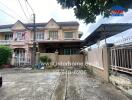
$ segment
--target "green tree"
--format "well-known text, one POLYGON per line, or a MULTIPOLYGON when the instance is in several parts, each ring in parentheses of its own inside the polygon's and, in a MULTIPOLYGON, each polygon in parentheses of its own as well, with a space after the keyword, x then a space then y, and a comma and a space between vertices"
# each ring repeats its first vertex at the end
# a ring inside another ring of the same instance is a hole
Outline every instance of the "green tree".
POLYGON ((0 65, 5 64, 7 64, 8 60, 11 56, 12 54, 12 50, 8 47, 4 46, 0 46, 0 65))
POLYGON ((112 7, 117 5, 122 7, 126 9, 123 10, 127 11, 129 9, 127 8, 132 8, 132 1, 130 0, 57 0, 60 5, 64 8, 73 8, 74 10, 75 15, 78 19, 83 20, 84 20, 84 22, 88 24, 89 23, 94 23, 97 16, 100 15, 104 16, 105 17, 109 17, 111 13, 111 9, 112 7))

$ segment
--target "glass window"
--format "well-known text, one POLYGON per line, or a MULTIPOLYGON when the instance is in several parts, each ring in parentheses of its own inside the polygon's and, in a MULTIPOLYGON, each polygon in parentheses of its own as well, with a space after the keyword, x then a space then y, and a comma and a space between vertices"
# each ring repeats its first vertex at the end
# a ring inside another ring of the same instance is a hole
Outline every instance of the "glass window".
POLYGON ((13 38, 13 34, 9 33, 10 34, 5 34, 5 40, 12 40, 13 38))
POLYGON ((24 40, 25 38, 25 32, 16 32, 16 40, 24 40))
POLYGON ((36 32, 36 40, 43 40, 44 38, 44 33, 42 32, 36 32))
POLYGON ((64 32, 64 38, 67 39, 72 39, 73 37, 73 32, 64 32))
POLYGON ((49 31, 49 37, 51 40, 58 39, 58 32, 56 31, 49 31))
POLYGON ((64 49, 64 55, 70 55, 70 49, 64 49))
POLYGON ((64 55, 68 55, 79 54, 79 49, 75 49, 67 48, 68 49, 64 49, 64 55))

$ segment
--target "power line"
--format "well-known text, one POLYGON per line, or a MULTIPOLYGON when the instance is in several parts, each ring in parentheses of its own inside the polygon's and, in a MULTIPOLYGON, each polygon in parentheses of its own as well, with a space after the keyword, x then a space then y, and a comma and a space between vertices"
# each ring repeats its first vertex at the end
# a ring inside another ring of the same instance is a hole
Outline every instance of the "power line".
POLYGON ((15 11, 11 9, 2 2, 0 0, 0 4, 7 8, 7 9, 12 11, 13 12, 18 15, 15 11))
POLYGON ((25 5, 29 16, 31 16, 28 8, 27 2, 25 0, 25 5))
POLYGON ((33 9, 28 1, 29 0, 25 0, 32 11, 34 15, 34 13, 35 13, 33 9))
POLYGON ((20 1, 21 0, 18 0, 20 6, 22 10, 22 11, 24 14, 27 20, 28 20, 28 18, 24 10, 20 1))
MULTIPOLYGON (((2 2, 0 1, 1 6, 2 5, 12 12, 16 15, 21 18, 18 13, 17 13, 12 9, 10 8, 2 2)), ((3 13, 3 10, 2 11, 3 13)), ((4 10, 4 12, 5 12, 5 11, 4 10)))
POLYGON ((0 11, 4 13, 15 20, 18 20, 13 16, 11 15, 4 11, 5 10, 0 9, 0 11))

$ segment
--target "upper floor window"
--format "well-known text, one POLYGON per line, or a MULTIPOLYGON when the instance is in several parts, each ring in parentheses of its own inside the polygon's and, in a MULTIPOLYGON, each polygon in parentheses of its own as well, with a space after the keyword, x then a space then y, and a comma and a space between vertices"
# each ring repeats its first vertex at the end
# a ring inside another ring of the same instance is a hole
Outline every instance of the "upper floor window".
POLYGON ((44 38, 44 33, 42 32, 36 32, 36 40, 43 40, 44 38))
POLYGON ((12 40, 13 38, 13 34, 9 33, 10 34, 5 34, 5 40, 12 40))
POLYGON ((56 31, 49 31, 49 38, 53 40, 58 39, 58 32, 56 31))
POLYGON ((15 40, 24 40, 25 38, 25 32, 16 32, 16 36, 15 40))
POLYGON ((64 39, 73 39, 73 32, 64 32, 64 39))

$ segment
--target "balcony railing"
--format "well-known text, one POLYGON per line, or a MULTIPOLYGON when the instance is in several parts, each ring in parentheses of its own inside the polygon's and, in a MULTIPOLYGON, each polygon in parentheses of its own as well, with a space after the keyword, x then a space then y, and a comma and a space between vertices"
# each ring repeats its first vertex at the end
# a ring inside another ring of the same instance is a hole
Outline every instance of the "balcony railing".
POLYGON ((0 45, 10 45, 11 44, 11 40, 0 40, 0 45))

